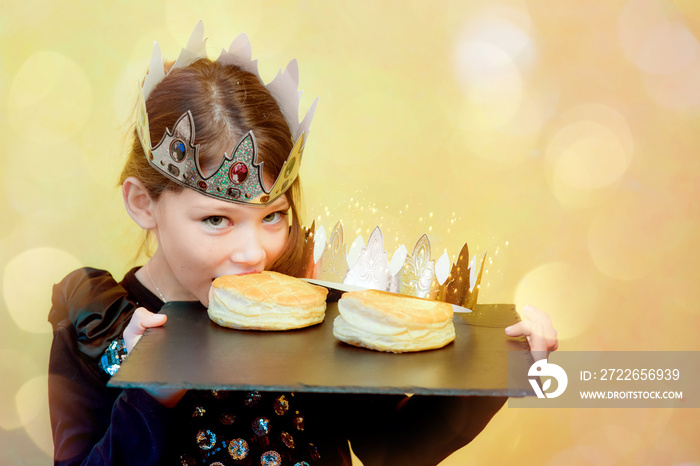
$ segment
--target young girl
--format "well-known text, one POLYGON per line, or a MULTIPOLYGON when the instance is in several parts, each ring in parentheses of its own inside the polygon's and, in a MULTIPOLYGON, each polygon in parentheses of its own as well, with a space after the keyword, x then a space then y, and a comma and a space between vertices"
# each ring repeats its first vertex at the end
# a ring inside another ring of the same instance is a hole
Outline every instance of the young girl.
MULTIPOLYGON (((160 81, 152 61, 149 79, 144 83, 145 113, 134 132, 134 141, 121 177, 125 208, 136 223, 157 239, 157 250, 144 266, 131 269, 119 283, 106 271, 86 268, 73 272, 54 288, 53 304, 49 318, 55 331, 50 360, 49 394, 56 464, 311 465, 351 464, 348 442, 365 465, 434 465, 474 438, 504 403, 504 398, 249 392, 117 389, 105 385, 123 357, 147 329, 165 324, 165 316, 157 314, 168 301, 198 301, 207 306, 210 284, 216 276, 273 270, 292 275, 300 274, 303 234, 299 219, 299 181, 289 156, 300 152, 299 125, 279 108, 282 101, 297 90, 277 87, 273 96, 251 67, 249 57, 231 52, 216 61, 192 56, 184 63, 179 60, 160 81), (262 181, 251 163, 230 163, 221 177, 223 157, 251 156, 262 162, 262 181), (186 163, 193 160, 198 160, 202 173, 186 163)), ((528 335, 533 352, 556 350, 556 334, 547 315, 533 308, 524 309, 524 320, 507 330, 510 336, 528 335)))

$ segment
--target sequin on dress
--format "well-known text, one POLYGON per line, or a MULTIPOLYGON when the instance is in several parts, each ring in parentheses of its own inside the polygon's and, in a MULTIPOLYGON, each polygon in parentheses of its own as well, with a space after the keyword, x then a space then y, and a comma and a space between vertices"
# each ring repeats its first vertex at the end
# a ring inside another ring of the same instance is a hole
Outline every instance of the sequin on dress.
POLYGON ((183 452, 179 457, 183 466, 230 464, 246 466, 277 466, 286 465, 311 466, 320 459, 320 454, 305 430, 303 409, 297 401, 294 393, 203 391, 190 391, 180 405, 191 413, 192 423, 191 432, 183 447, 183 452))

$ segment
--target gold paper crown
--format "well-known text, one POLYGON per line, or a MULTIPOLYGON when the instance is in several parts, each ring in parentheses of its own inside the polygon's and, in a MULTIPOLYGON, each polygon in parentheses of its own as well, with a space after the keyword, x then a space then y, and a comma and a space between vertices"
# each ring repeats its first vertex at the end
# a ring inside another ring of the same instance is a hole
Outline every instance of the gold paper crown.
MULTIPOLYGON (((155 42, 148 73, 139 89, 138 115, 136 125, 137 134, 151 166, 170 179, 184 187, 188 187, 208 196, 231 202, 254 205, 265 205, 271 203, 289 188, 298 175, 303 151, 318 99, 315 100, 300 123, 298 119, 298 110, 301 91, 297 91, 298 83, 298 66, 296 60, 292 60, 284 71, 280 71, 272 81, 265 86, 277 102, 286 120, 295 143, 273 186, 268 191, 263 181, 262 162, 257 161, 257 146, 253 132, 247 132, 231 151, 231 155, 224 153, 221 163, 216 172, 208 177, 204 177, 199 164, 199 146, 195 144, 195 128, 193 116, 189 111, 179 117, 172 130, 168 128, 159 143, 153 147, 151 143, 146 101, 154 88, 166 75, 159 45, 155 42)), ((234 65, 257 76, 262 84, 257 68, 257 61, 252 60, 251 46, 246 34, 241 34, 231 44, 228 51, 223 49, 217 61, 225 65, 234 65)), ((171 70, 185 67, 197 60, 206 57, 203 24, 200 20, 171 70)))
POLYGON ((307 231, 307 239, 303 262, 306 268, 304 272, 306 277, 324 281, 394 292, 407 295, 438 300, 472 309, 476 305, 485 264, 486 252, 479 258, 473 256, 470 260, 468 246, 464 244, 455 263, 450 266, 450 261, 446 252, 436 260, 432 260, 430 242, 426 234, 422 235, 416 243, 410 256, 404 244, 400 246, 389 259, 388 253, 384 248, 383 234, 378 226, 373 230, 366 244, 360 235, 351 244, 349 252, 344 241, 342 223, 338 221, 328 237, 322 225, 316 230, 314 221, 307 231))

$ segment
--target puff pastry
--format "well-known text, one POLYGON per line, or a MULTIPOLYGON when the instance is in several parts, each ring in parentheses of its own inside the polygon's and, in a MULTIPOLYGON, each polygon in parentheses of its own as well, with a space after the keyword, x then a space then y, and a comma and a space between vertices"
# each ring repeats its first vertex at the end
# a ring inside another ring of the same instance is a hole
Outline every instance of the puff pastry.
POLYGON ((327 289, 314 285, 293 277, 270 271, 264 271, 260 273, 222 276, 214 280, 210 289, 208 314, 211 320, 222 326, 239 329, 262 330, 285 330, 301 328, 321 323, 325 317, 327 289))
POLYGON ((452 342, 455 337, 452 306, 447 303, 374 290, 366 290, 345 293, 338 302, 339 315, 334 321, 333 336, 346 343, 375 350, 397 353, 419 351, 440 348, 452 342))

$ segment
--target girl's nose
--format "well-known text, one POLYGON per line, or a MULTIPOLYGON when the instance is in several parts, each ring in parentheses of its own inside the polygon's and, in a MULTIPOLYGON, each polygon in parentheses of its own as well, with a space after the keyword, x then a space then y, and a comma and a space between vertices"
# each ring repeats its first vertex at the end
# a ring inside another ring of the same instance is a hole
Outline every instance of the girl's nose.
POLYGON ((265 264, 266 253, 264 247, 261 236, 257 230, 253 228, 246 228, 233 238, 232 250, 230 257, 232 262, 246 265, 255 268, 264 268, 265 264))

